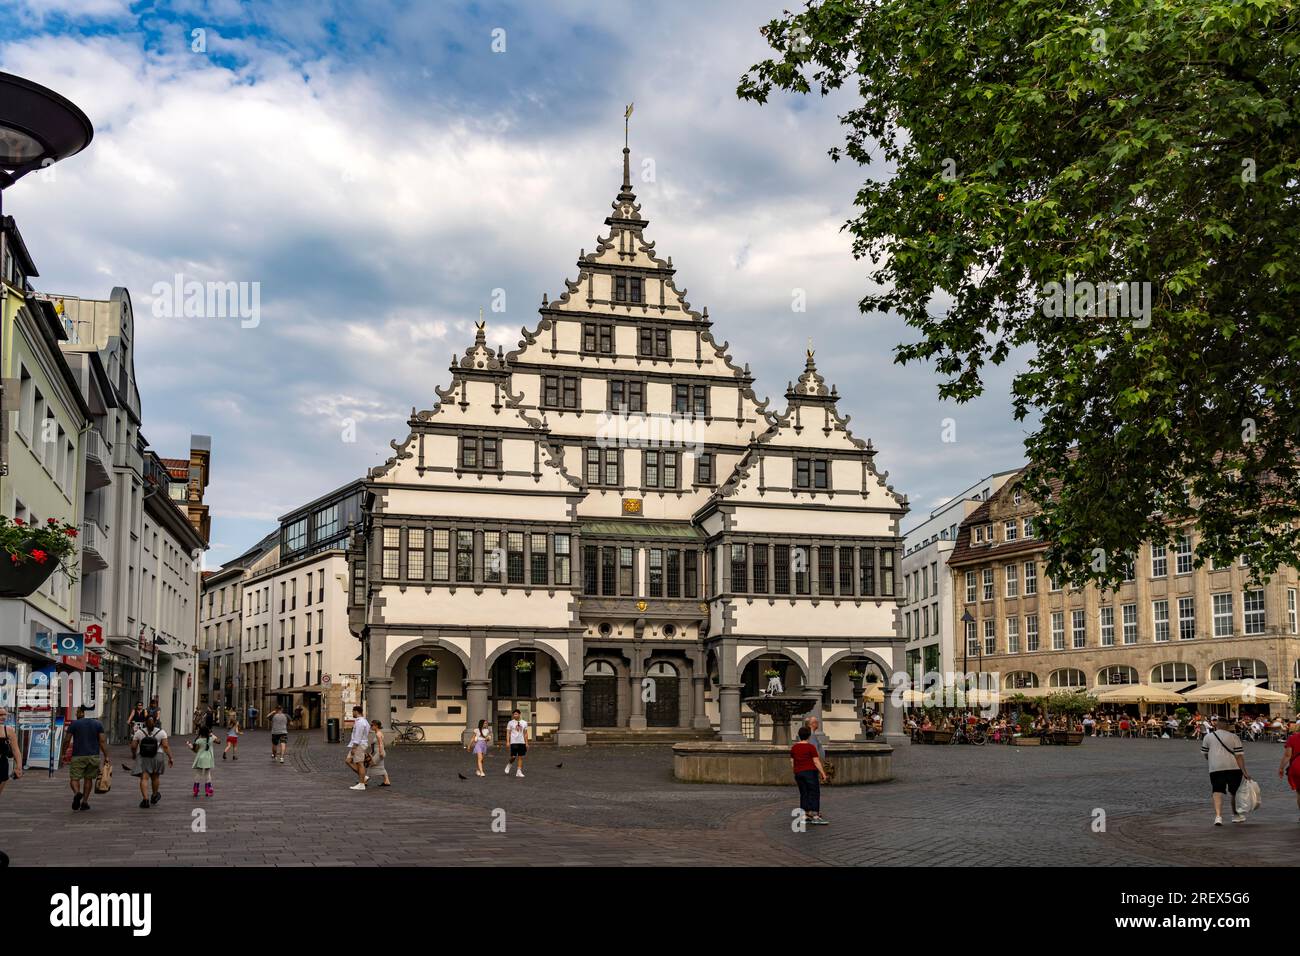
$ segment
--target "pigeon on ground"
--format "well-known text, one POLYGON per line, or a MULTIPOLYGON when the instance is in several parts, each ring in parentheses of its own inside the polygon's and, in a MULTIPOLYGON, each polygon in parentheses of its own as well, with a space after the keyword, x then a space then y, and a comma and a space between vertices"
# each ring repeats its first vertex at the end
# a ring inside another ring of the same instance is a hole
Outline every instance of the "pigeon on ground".
POLYGON ((558 769, 563 767, 563 762, 557 764, 556 767, 558 769))
POLYGON ((463 781, 468 779, 465 775, 459 772, 458 773, 457 775, 459 779, 463 781))

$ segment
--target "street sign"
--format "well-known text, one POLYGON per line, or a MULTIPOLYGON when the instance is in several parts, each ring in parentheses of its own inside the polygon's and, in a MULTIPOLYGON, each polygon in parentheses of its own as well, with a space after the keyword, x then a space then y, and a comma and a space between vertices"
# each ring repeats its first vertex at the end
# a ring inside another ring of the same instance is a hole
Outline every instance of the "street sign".
POLYGON ((84 654, 84 636, 79 633, 64 632, 56 634, 56 652, 58 656, 80 656, 84 654))
POLYGON ((86 644, 103 645, 104 641, 102 626, 97 624, 87 625, 84 633, 86 644))

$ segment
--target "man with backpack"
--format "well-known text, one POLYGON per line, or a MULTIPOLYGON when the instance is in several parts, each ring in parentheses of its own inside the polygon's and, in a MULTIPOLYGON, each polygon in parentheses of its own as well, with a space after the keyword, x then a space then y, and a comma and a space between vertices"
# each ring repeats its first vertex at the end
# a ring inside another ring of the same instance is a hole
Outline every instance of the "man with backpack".
POLYGON ((134 734, 131 746, 133 754, 137 759, 137 772, 140 776, 141 808, 148 809, 161 799, 160 786, 160 778, 166 768, 174 765, 166 731, 158 726, 153 716, 147 716, 144 726, 134 734), (151 784, 152 794, 148 792, 146 786, 147 782, 151 784))

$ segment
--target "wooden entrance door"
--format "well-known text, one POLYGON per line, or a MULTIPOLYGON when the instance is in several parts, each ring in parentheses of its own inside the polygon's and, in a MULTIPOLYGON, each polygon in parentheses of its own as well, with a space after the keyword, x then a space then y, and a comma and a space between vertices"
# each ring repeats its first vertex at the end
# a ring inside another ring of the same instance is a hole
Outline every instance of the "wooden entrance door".
POLYGON ((676 669, 669 663, 662 661, 657 661, 647 671, 647 677, 653 681, 652 685, 653 695, 651 700, 645 701, 647 727, 680 727, 679 712, 679 680, 676 669))
POLYGON ((617 727, 617 678, 613 676, 590 676, 585 678, 583 700, 583 722, 586 727, 617 727))
POLYGON ((583 724, 588 727, 617 727, 617 701, 618 679, 613 664, 604 660, 592 660, 584 669, 583 702, 583 724))

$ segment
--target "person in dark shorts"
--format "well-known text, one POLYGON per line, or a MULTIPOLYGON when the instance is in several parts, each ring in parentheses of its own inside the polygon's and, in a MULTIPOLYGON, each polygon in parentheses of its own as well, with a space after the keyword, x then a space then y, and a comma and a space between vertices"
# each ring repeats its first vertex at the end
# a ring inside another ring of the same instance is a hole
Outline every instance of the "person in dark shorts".
POLYGON ((272 748, 272 759, 283 765, 288 735, 288 715, 277 705, 272 712, 270 719, 270 725, 272 748))
POLYGON ((21 778, 22 774, 21 746, 15 728, 7 724, 8 714, 7 708, 0 704, 0 793, 3 793, 5 785, 10 778, 17 779, 21 778))
POLYGON ((823 765, 817 749, 811 742, 812 731, 806 724, 798 730, 798 741, 790 749, 792 768, 800 798, 800 808, 804 812, 806 822, 817 825, 825 825, 829 823, 820 814, 820 784, 827 780, 823 765))
POLYGON ((1202 741, 1201 752, 1208 761, 1215 813, 1214 826, 1222 826, 1222 804, 1224 793, 1229 793, 1233 799, 1232 818, 1233 823, 1244 823, 1246 818, 1235 812, 1235 796, 1243 779, 1250 779, 1245 766, 1243 746, 1239 737, 1230 731, 1221 728, 1218 716, 1210 716, 1208 730, 1202 741))
POLYGON ((104 727, 99 720, 85 717, 85 707, 77 707, 77 718, 67 728, 67 737, 70 742, 71 755, 69 784, 74 794, 72 805, 74 811, 86 811, 90 809, 90 800, 94 785, 100 774, 100 754, 106 762, 109 758, 104 727))
POLYGON ((512 718, 507 725, 507 737, 509 741, 509 758, 506 764, 505 773, 509 774, 513 763, 516 768, 516 776, 521 779, 525 776, 522 769, 527 750, 529 725, 527 721, 522 719, 520 710, 516 709, 512 712, 512 718))

